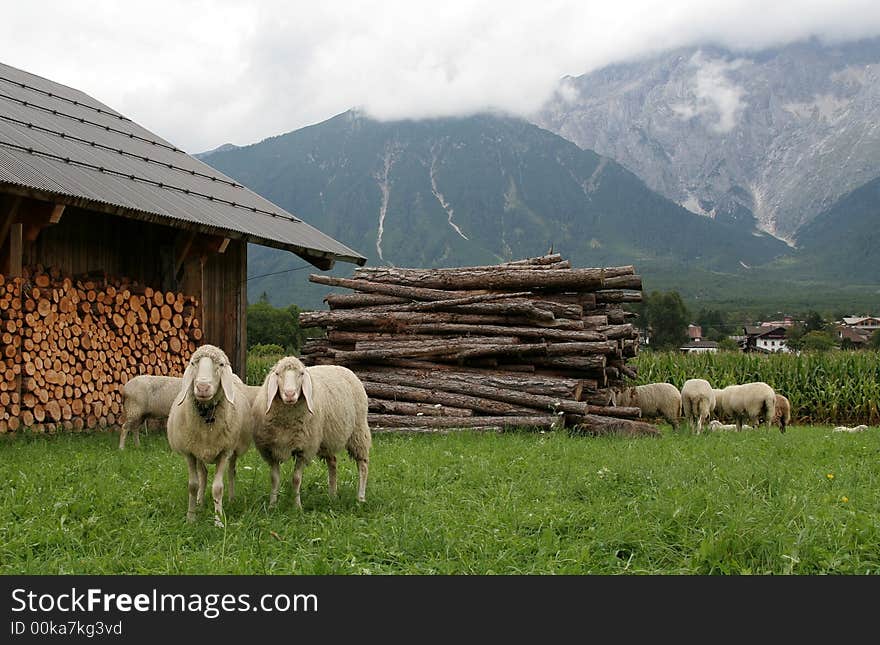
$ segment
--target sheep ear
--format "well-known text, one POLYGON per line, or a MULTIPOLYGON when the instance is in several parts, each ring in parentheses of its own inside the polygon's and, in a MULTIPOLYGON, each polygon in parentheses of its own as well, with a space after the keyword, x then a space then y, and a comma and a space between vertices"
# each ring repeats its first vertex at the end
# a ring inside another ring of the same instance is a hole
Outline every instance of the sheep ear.
POLYGON ((227 365, 220 369, 220 379, 222 388, 226 399, 233 405, 235 404, 234 399, 234 374, 230 365, 227 365))
POLYGON ((184 372, 180 391, 174 403, 179 406, 183 403, 190 389, 192 388, 196 373, 196 367, 190 363, 184 372))
POLYGON ((274 370, 269 373, 266 380, 267 390, 267 402, 266 413, 268 413, 277 394, 278 388, 278 376, 274 370))
POLYGON ((307 406, 311 414, 314 414, 313 401, 313 394, 312 381, 308 371, 308 369, 306 369, 303 374, 302 387, 302 393, 306 401, 307 406))

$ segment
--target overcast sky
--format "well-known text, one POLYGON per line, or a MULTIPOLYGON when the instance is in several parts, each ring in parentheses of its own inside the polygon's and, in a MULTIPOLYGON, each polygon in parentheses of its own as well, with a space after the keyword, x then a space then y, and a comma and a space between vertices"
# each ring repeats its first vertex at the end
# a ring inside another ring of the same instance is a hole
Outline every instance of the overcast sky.
POLYGON ((635 58, 678 46, 711 43, 747 51, 816 36, 828 43, 880 35, 880 0, 697 0, 693 1, 565 0, 516 1, 400 0, 375 1, 167 0, 32 0, 5 3, 0 28, 0 61, 80 89, 189 152, 200 152, 227 142, 244 145, 315 123, 355 106, 382 119, 455 115, 490 109, 525 115, 537 109, 564 75, 580 75, 607 64, 635 58))

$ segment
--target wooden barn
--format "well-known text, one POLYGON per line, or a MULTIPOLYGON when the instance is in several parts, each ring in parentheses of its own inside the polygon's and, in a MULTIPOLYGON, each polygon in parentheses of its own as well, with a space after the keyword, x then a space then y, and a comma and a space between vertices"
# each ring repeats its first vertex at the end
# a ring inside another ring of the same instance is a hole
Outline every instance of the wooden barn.
MULTIPOLYGON (((46 365, 34 366, 34 338, 52 334, 44 326, 53 324, 60 342, 49 347, 64 358, 42 356, 54 376, 48 382, 68 405, 88 388, 71 386, 86 360, 100 364, 100 355, 89 357, 83 349, 105 326, 115 348, 128 349, 123 333, 145 339, 144 354, 153 347, 148 325, 154 322, 159 344, 168 352, 169 325, 164 322, 165 309, 193 334, 174 336, 171 347, 188 357, 192 337, 223 347, 238 373, 244 377, 246 354, 246 285, 247 243, 285 249, 325 271, 338 260, 363 266, 366 258, 84 93, 0 63, 0 279, 0 303, 10 309, 3 317, 5 376, 0 382, 0 422, 27 410, 28 377, 44 378, 46 365), (163 315, 153 322, 152 299, 163 315), (126 297, 134 301, 133 311, 122 310, 126 297)), ((125 375, 142 372, 130 355, 125 375)))

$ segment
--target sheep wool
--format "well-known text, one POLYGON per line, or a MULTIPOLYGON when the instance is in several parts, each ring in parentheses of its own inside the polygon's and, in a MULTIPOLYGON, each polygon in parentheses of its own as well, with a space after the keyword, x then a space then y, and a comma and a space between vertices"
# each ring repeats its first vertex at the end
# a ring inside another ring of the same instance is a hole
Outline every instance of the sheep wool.
POLYGON ((227 355, 218 347, 204 344, 194 352, 184 374, 178 394, 170 409, 167 426, 168 441, 172 450, 186 457, 189 474, 188 486, 189 498, 187 521, 195 521, 196 507, 203 503, 207 477, 207 464, 216 464, 212 488, 216 525, 223 527, 222 504, 224 489, 224 473, 229 472, 229 499, 234 498, 236 460, 249 449, 252 439, 253 419, 247 390, 241 380, 234 375, 227 355))
POLYGON ((776 394, 772 387, 763 382, 753 382, 744 384, 728 386, 722 390, 722 399, 725 412, 736 424, 739 429, 747 419, 755 428, 763 421, 768 429, 774 418, 776 406, 776 394))
POLYGON ((677 429, 681 418, 681 394, 675 386, 669 383, 661 382, 623 388, 615 394, 615 405, 637 407, 641 410, 641 415, 646 418, 655 417, 661 417, 671 424, 673 429, 677 429))
POLYGON ((696 434, 701 434, 704 425, 708 424, 716 404, 714 391, 709 382, 703 379, 688 379, 682 387, 681 394, 683 417, 696 434))
POLYGON ((179 392, 182 382, 181 377, 174 377, 151 375, 138 375, 127 381, 123 389, 123 407, 125 419, 120 431, 119 449, 124 450, 127 436, 134 429, 134 439, 135 445, 140 446, 139 438, 140 430, 147 419, 167 419, 172 404, 179 392))
POLYGON ((843 432, 850 433, 861 432, 867 430, 868 426, 863 424, 852 427, 842 426, 838 426, 833 429, 833 432, 843 432))
POLYGON ((791 420, 791 408, 789 400, 784 396, 777 393, 776 396, 776 405, 773 423, 778 424, 781 432, 784 433, 791 420))
POLYGON ((365 502, 371 434, 367 420, 368 398, 362 382, 351 370, 342 366, 328 365, 305 367, 297 357, 286 357, 279 360, 266 377, 253 405, 255 445, 270 468, 271 485, 270 505, 276 505, 280 479, 280 465, 292 456, 296 458, 292 480, 296 507, 302 508, 300 492, 303 469, 316 455, 326 461, 328 469, 328 489, 331 496, 336 495, 336 454, 345 449, 357 464, 359 475, 357 499, 365 502))

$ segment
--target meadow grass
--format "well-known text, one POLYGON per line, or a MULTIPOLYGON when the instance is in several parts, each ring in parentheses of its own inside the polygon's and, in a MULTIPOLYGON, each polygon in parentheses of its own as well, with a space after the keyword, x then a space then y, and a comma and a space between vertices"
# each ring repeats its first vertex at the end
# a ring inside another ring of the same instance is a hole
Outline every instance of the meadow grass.
POLYGON ((194 524, 185 524, 186 468, 184 459, 170 451, 162 432, 153 432, 120 453, 116 433, 21 435, 0 440, 0 574, 852 574, 880 573, 880 432, 876 427, 859 434, 832 433, 828 427, 792 427, 785 435, 774 429, 693 436, 664 426, 662 438, 584 437, 561 432, 457 433, 429 435, 375 435, 366 504, 355 502, 356 468, 347 456, 339 459, 339 497, 328 498, 324 462, 314 462, 305 470, 302 512, 293 507, 290 486, 291 462, 285 463, 279 508, 268 510, 268 469, 253 449, 240 461, 236 500, 225 503, 226 528, 213 527, 210 502, 194 524))

